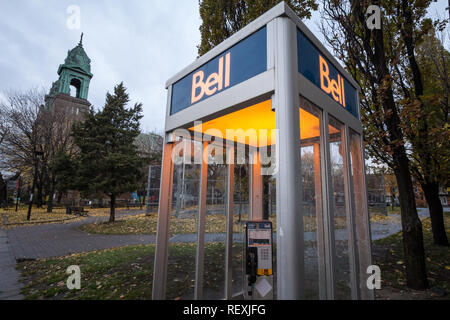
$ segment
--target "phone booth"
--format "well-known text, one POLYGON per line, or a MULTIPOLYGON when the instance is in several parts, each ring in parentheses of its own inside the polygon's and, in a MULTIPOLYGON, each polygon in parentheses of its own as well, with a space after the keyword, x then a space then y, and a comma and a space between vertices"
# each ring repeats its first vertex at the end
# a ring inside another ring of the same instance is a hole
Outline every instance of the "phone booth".
POLYGON ((367 269, 371 264, 371 243, 366 188, 358 85, 286 4, 282 2, 227 39, 167 81, 168 94, 158 216, 157 236, 152 293, 155 299, 374 299, 374 291, 367 288, 367 269))

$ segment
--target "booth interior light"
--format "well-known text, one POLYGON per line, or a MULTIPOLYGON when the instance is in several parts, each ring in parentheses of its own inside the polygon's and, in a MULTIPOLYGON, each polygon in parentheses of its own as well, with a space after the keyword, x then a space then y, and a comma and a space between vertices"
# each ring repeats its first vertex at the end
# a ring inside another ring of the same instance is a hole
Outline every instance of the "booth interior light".
MULTIPOLYGON (((271 108, 271 100, 267 100, 262 102, 205 122, 199 125, 189 128, 189 130, 217 137, 220 131, 221 138, 225 139, 230 136, 230 130, 232 130, 232 135, 234 142, 241 142, 245 141, 245 144, 254 147, 263 147, 275 144, 272 133, 275 128, 275 113, 271 108), (266 134, 261 135, 260 129, 267 129, 266 134)), ((300 136, 301 140, 308 140, 320 137, 319 118, 311 113, 302 108, 299 109, 300 127, 300 136)), ((330 134, 339 131, 330 125, 329 128, 330 134)))

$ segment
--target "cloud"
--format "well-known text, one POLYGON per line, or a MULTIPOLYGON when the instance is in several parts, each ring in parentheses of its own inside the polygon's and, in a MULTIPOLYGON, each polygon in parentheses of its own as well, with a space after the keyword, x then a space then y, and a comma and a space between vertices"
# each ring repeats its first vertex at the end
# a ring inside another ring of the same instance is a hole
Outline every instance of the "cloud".
MULTIPOLYGON (((63 63, 68 51, 77 45, 81 32, 84 32, 83 45, 92 62, 91 69, 94 76, 91 82, 88 99, 95 107, 100 108, 104 105, 106 91, 112 91, 114 86, 122 81, 129 90, 131 102, 142 102, 144 106, 143 128, 149 130, 155 129, 162 131, 164 126, 166 103, 166 91, 164 87, 166 80, 195 60, 197 56, 196 46, 200 43, 198 0, 98 0, 94 1, 84 0, 24 0, 22 1, 0 1, 0 11, 2 15, 0 22, 0 90, 14 89, 25 90, 36 87, 50 88, 53 81, 58 80, 57 71, 59 64, 63 63), (73 3, 81 8, 81 30, 69 30, 66 23, 69 16, 66 9, 73 3)), ((321 17, 316 11, 311 20, 304 21, 308 27, 322 40, 317 24, 321 17)), ((431 6, 429 12, 432 17, 438 12, 445 12, 445 0, 431 6)))
POLYGON ((90 84, 88 100, 96 107, 100 109, 104 104, 106 92, 113 90, 113 86, 123 81, 130 94, 131 102, 142 102, 144 106, 143 128, 149 130, 156 129, 162 132, 164 125, 167 92, 164 87, 166 80, 195 59, 197 55, 196 45, 200 42, 199 27, 201 23, 198 12, 198 1, 161 0, 147 1, 138 0, 124 1, 113 0, 89 1, 30 0, 26 1, 0 1, 0 10, 2 16, 0 26, 0 90, 14 89, 25 90, 34 87, 49 87, 58 77, 57 72, 58 66, 63 63, 68 51, 77 45, 81 32, 84 32, 83 45, 91 61, 91 70, 94 76, 90 84), (81 8, 81 27, 78 31, 68 29, 66 23, 69 16, 66 9, 73 3, 81 8))

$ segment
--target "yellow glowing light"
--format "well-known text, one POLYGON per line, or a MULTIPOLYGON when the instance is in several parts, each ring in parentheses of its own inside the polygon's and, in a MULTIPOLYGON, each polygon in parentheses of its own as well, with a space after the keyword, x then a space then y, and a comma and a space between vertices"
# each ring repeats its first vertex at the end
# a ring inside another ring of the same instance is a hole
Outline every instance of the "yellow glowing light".
MULTIPOLYGON (((228 129, 228 137, 232 136, 232 141, 244 143, 254 147, 263 147, 269 145, 275 144, 275 132, 271 130, 275 130, 275 113, 271 109, 271 100, 265 101, 237 111, 225 115, 203 123, 199 125, 189 128, 189 130, 199 132, 217 137, 221 134, 221 138, 226 139, 228 129), (261 134, 261 129, 266 129, 266 134, 261 134)), ((302 140, 319 137, 320 133, 319 120, 316 116, 300 108, 299 116, 300 120, 300 136, 302 140)), ((335 129, 330 127, 330 133, 336 131, 335 129)))

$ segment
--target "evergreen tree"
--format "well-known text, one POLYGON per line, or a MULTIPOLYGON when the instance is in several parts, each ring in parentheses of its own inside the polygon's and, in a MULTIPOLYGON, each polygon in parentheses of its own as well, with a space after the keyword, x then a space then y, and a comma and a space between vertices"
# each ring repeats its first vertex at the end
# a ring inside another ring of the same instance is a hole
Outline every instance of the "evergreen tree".
POLYGON ((103 110, 96 112, 92 109, 86 116, 85 121, 74 125, 73 130, 74 143, 79 147, 79 153, 75 160, 77 169, 75 178, 77 189, 85 194, 102 193, 107 194, 110 198, 110 222, 115 222, 115 202, 118 195, 136 190, 138 181, 141 174, 142 161, 138 154, 136 146, 133 142, 140 132, 139 121, 142 117, 142 104, 135 104, 133 108, 127 109, 126 105, 130 101, 125 86, 121 83, 114 88, 114 94, 107 93, 105 106, 103 110))
POLYGON ((66 194, 68 190, 77 188, 74 184, 74 177, 77 171, 76 164, 73 160, 69 154, 63 151, 59 151, 51 163, 50 169, 53 174, 55 178, 55 189, 61 194, 66 194))

